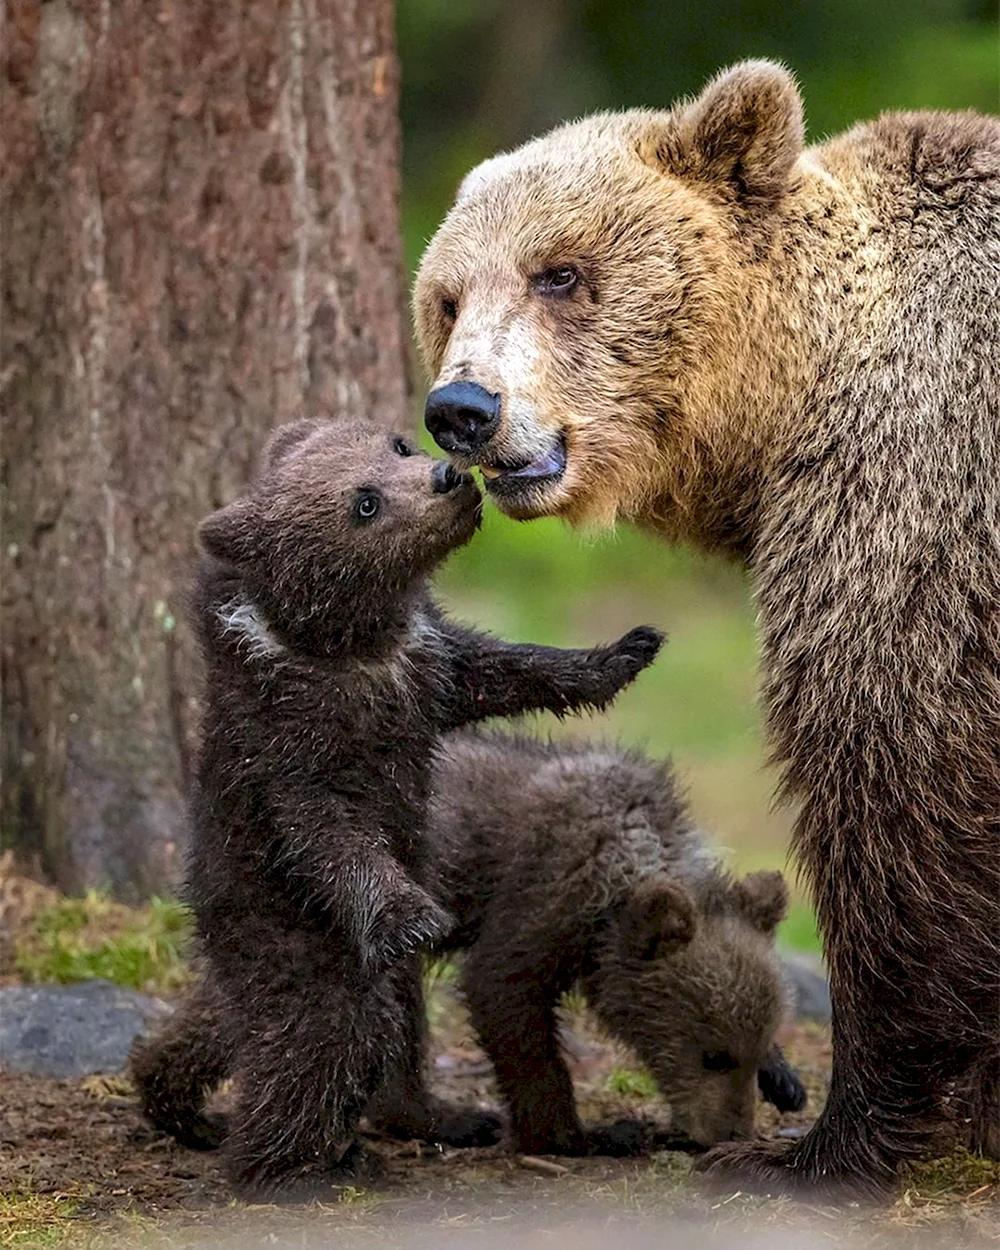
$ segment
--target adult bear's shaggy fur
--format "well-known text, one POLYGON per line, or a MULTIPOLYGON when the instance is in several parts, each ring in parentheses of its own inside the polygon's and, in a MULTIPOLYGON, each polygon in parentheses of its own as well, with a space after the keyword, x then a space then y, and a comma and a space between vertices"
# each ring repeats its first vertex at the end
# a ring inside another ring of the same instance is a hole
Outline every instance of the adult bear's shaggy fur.
POLYGON ((443 447, 488 472, 487 487, 502 508, 521 518, 556 513, 575 520, 627 517, 670 540, 689 541, 748 563, 760 616, 765 713, 774 754, 799 813, 793 842, 814 890, 831 976, 835 1038, 831 1094, 817 1126, 801 1143, 731 1147, 711 1162, 743 1187, 753 1175, 771 1193, 798 1183, 883 1189, 903 1158, 922 1152, 945 1123, 970 1119, 968 1141, 997 1150, 1000 1128, 1000 120, 971 113, 890 113, 806 150, 799 93, 786 70, 763 61, 737 65, 672 110, 604 114, 570 124, 473 170, 424 258, 414 293, 419 336, 438 391, 427 411, 443 447), (452 383, 461 384, 461 408, 446 406, 452 383), (479 395, 480 418, 466 416, 479 395))

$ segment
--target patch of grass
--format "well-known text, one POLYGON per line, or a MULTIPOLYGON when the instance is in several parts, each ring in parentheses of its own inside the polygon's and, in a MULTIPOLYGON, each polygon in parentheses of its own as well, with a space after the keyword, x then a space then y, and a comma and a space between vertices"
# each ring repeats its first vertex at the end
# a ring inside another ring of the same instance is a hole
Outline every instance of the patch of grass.
POLYGON ((644 1099, 653 1099, 658 1097, 658 1089, 652 1077, 644 1070, 618 1066, 610 1072, 605 1082, 605 1089, 609 1092, 620 1096, 644 1099))
POLYGON ((1000 1197, 1000 1161, 991 1160, 958 1148, 949 1155, 936 1159, 909 1164, 904 1173, 904 1202, 909 1195, 910 1204, 949 1201, 967 1202, 973 1197, 986 1203, 1000 1197))
POLYGON ((149 992, 169 992, 183 988, 191 979, 186 959, 191 935, 191 918, 188 909, 174 900, 154 898, 148 905, 134 909, 115 903, 101 893, 93 890, 81 898, 62 898, 37 914, 33 932, 18 939, 15 966, 26 982, 69 982, 102 978, 124 987, 149 992))
POLYGON ((790 903, 788 914, 778 931, 779 944, 786 949, 817 955, 822 954, 822 941, 816 925, 815 915, 811 906, 801 898, 793 897, 790 903))
POLYGON ((67 1223, 75 1213, 75 1204, 67 1199, 24 1191, 18 1191, 0 1195, 0 1248, 48 1247, 61 1245, 69 1231, 67 1223))

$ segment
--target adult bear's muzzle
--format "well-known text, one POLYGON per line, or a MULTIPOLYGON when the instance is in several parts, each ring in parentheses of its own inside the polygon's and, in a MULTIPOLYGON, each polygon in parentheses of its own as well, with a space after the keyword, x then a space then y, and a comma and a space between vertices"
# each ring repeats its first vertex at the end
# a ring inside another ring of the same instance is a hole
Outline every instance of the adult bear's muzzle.
POLYGON ((474 456, 492 437, 500 425, 501 395, 491 393, 477 383, 466 381, 454 381, 434 390, 428 396, 425 407, 425 425, 440 447, 446 452, 466 456, 474 456))

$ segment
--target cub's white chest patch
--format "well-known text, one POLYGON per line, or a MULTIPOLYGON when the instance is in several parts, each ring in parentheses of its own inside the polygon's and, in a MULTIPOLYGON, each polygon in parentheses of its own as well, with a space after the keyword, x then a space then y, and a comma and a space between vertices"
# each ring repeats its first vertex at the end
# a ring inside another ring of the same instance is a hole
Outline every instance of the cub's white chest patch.
POLYGON ((286 648, 274 635, 258 608, 250 601, 243 599, 233 599, 216 608, 216 616, 225 634, 235 636, 237 649, 243 652, 251 659, 260 659, 280 656, 286 652, 286 648))

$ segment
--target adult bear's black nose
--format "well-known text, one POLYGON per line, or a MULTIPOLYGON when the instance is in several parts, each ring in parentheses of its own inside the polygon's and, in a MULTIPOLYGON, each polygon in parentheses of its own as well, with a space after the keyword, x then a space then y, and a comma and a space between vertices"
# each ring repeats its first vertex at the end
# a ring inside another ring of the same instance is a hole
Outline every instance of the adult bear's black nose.
POLYGON ((447 452, 469 455, 474 453, 487 443, 498 427, 500 416, 500 396, 487 391, 476 383, 458 380, 430 392, 425 407, 425 425, 440 447, 447 452))

